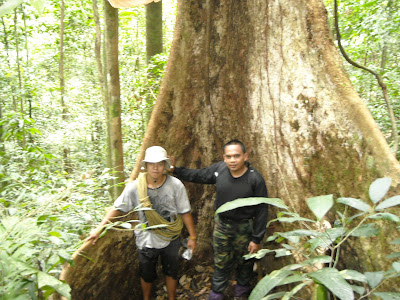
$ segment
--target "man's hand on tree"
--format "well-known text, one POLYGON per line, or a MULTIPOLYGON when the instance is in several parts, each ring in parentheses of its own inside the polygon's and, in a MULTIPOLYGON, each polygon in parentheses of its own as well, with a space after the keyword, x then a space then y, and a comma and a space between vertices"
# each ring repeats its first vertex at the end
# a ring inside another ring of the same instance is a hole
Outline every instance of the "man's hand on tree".
POLYGON ((260 244, 257 244, 251 241, 249 244, 248 248, 249 254, 257 253, 260 248, 260 244))

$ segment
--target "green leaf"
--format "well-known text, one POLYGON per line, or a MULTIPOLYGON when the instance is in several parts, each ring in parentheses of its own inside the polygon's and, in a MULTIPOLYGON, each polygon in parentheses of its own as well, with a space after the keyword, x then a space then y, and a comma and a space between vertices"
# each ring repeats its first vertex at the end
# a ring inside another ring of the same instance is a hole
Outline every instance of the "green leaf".
POLYGON ((277 270, 272 272, 268 275, 261 279, 256 286, 252 291, 250 295, 249 300, 255 300, 262 299, 263 297, 283 280, 288 276, 292 274, 292 272, 287 270, 277 270))
POLYGON ((42 15, 44 8, 45 4, 45 0, 30 0, 30 4, 35 8, 39 15, 42 15))
POLYGON ((385 200, 379 204, 376 208, 376 210, 380 210, 391 207, 396 206, 400 204, 400 195, 396 195, 398 196, 395 196, 385 200))
POLYGON ((397 273, 400 273, 400 262, 394 262, 392 265, 392 266, 397 273))
POLYGON ((262 298, 262 300, 266 300, 279 299, 287 293, 285 292, 279 292, 272 294, 265 296, 267 297, 262 298))
POLYGON ((333 268, 324 268, 315 272, 309 273, 308 276, 316 280, 321 283, 335 295, 340 299, 347 300, 354 299, 354 294, 352 288, 340 274, 339 271, 333 268))
POLYGON ((331 228, 320 234, 320 236, 315 238, 310 239, 308 242, 311 246, 311 251, 314 251, 316 248, 321 247, 325 248, 332 244, 338 238, 342 236, 346 233, 346 229, 344 227, 340 227, 338 228, 331 228))
POLYGON ((383 300, 396 300, 400 299, 400 293, 388 292, 374 292, 376 293, 372 293, 383 300))
POLYGON ((384 272, 382 271, 378 271, 380 272, 368 272, 364 273, 367 279, 368 283, 371 288, 373 288, 377 287, 380 282, 381 282, 384 277, 384 272))
POLYGON ((375 203, 379 202, 386 194, 390 187, 391 183, 391 178, 379 178, 374 181, 370 186, 369 191, 369 196, 372 202, 375 203))
POLYGON ((38 287, 41 288, 48 286, 52 288, 62 295, 68 299, 72 299, 70 293, 71 289, 69 285, 65 283, 46 273, 39 271, 37 275, 38 275, 38 287))
POLYGON ((333 200, 333 195, 322 195, 324 196, 319 196, 307 199, 307 204, 310 209, 314 214, 317 218, 319 222, 332 207, 334 203, 333 200))
POLYGON ((349 206, 352 207, 361 211, 367 212, 372 208, 368 204, 359 199, 351 198, 338 198, 337 201, 338 202, 349 206))
POLYGON ((24 1, 22 0, 9 0, 0 7, 0 17, 4 16, 5 15, 10 13, 24 1))
POLYGON ((365 288, 363 286, 351 285, 352 288, 354 292, 358 293, 359 295, 363 295, 365 292, 365 288))
POLYGON ((243 256, 246 259, 256 258, 258 259, 262 258, 269 253, 274 252, 276 251, 274 250, 264 249, 260 249, 257 253, 249 254, 247 254, 243 256))
POLYGON ((394 252, 396 253, 392 253, 386 256, 387 259, 399 258, 400 256, 400 252, 394 252))
POLYGON ((321 236, 322 233, 317 231, 311 230, 298 229, 298 230, 291 231, 287 232, 282 232, 276 233, 283 237, 288 238, 292 236, 302 237, 307 236, 321 236))
POLYGON ((389 242, 389 244, 399 245, 400 243, 400 238, 389 242))
POLYGON ((302 262, 301 265, 305 265, 303 266, 309 265, 313 266, 313 265, 321 263, 320 264, 330 263, 332 260, 333 259, 329 256, 323 255, 324 256, 319 256, 308 259, 302 262))
POLYGON ((228 202, 222 205, 217 209, 215 213, 216 215, 223 212, 232 210, 241 207, 258 205, 259 204, 264 204, 262 203, 268 204, 284 209, 288 209, 288 208, 281 199, 277 198, 270 198, 255 197, 251 198, 240 198, 233 201, 228 202))
POLYGON ((300 217, 280 217, 271 221, 276 221, 288 223, 292 223, 298 221, 302 221, 316 223, 316 222, 317 221, 306 218, 300 217))
POLYGON ((290 291, 285 294, 283 298, 282 296, 282 300, 288 300, 293 298, 291 297, 304 287, 310 284, 311 280, 302 283, 296 286, 290 291))
POLYGON ((393 214, 389 213, 378 213, 373 215, 368 217, 368 218, 372 219, 385 220, 395 222, 400 222, 400 217, 397 216, 393 214))
POLYGON ((343 270, 339 272, 344 279, 349 280, 354 280, 367 283, 367 279, 365 275, 357 271, 353 270, 343 270))
POLYGON ((370 223, 372 224, 366 224, 362 225, 354 231, 351 235, 351 236, 362 237, 370 237, 375 236, 378 234, 379 230, 380 229, 375 226, 378 226, 374 223, 370 223))
POLYGON ((291 252, 285 249, 279 249, 275 250, 276 254, 275 256, 276 258, 280 257, 287 256, 291 255, 291 252))

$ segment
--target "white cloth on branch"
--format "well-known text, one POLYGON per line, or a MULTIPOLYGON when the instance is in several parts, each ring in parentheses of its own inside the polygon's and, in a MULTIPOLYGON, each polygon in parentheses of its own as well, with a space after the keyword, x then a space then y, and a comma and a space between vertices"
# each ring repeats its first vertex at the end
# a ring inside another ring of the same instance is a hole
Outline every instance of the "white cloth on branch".
POLYGON ((130 7, 147 4, 151 2, 158 2, 161 0, 108 0, 112 7, 113 6, 115 8, 125 8, 130 7))

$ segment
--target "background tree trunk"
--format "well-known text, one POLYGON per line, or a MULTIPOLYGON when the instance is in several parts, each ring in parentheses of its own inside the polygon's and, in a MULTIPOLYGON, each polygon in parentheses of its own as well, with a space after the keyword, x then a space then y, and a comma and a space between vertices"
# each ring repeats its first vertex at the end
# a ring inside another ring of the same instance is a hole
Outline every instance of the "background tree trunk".
MULTIPOLYGON (((102 101, 105 114, 106 140, 106 155, 105 159, 107 168, 112 169, 111 156, 110 128, 110 123, 108 120, 110 119, 108 105, 108 92, 106 84, 107 80, 104 73, 104 67, 102 62, 103 58, 101 49, 102 49, 101 29, 100 18, 98 10, 98 4, 97 0, 93 0, 92 5, 94 14, 95 26, 95 54, 99 81, 101 89, 102 101)), ((112 187, 112 182, 110 181, 107 183, 112 187)))
MULTIPOLYGON (((24 117, 24 95, 25 93, 23 89, 22 81, 21 68, 19 50, 19 38, 17 25, 18 25, 17 9, 18 8, 14 9, 14 33, 16 52, 16 62, 18 78, 18 84, 19 90, 18 95, 20 107, 19 112, 22 120, 24 117)), ((23 131, 22 137, 20 142, 22 147, 25 147, 26 143, 25 127, 25 123, 23 123, 22 126, 22 133, 23 131)))
MULTIPOLYGON (((350 84, 328 28, 326 11, 321 0, 243 1, 230 0, 212 1, 187 0, 178 2, 178 14, 174 41, 161 89, 146 132, 138 162, 142 159, 146 148, 153 145, 163 145, 177 160, 177 165, 197 168, 206 166, 221 159, 223 144, 233 138, 239 138, 248 146, 251 162, 265 177, 271 197, 279 197, 305 217, 311 216, 304 201, 307 197, 328 194, 366 199, 369 184, 376 178, 385 176, 393 178, 394 191, 399 191, 400 167, 390 150, 383 136, 366 107, 350 84)), ((200 238, 199 250, 191 262, 195 265, 206 262, 211 264, 210 247, 213 212, 212 208, 214 188, 206 185, 187 184, 198 234, 200 238)), ((391 250, 384 242, 395 235, 396 229, 383 227, 381 236, 374 241, 373 247, 367 242, 358 248, 347 245, 350 254, 343 256, 343 267, 372 271, 386 267, 384 257, 391 250)), ((123 264, 116 252, 115 257, 105 256, 92 267, 100 265, 112 283, 112 267, 114 263, 123 264)), ((62 274, 69 281, 89 265, 80 262, 62 274)), ((284 261, 272 258, 262 268, 265 273, 283 266, 284 261)), ((111 248, 118 243, 119 234, 107 234, 103 242, 111 248)), ((87 255, 98 255, 98 249, 84 245, 87 255)), ((74 280, 72 287, 75 293, 83 293, 82 287, 74 280)), ((136 178, 140 167, 137 163, 131 177, 136 178)), ((109 291, 102 281, 98 288, 109 291)), ((84 281, 89 274, 85 273, 80 280, 84 281)), ((275 217, 272 209, 270 219, 275 217)))
MULTIPOLYGON (((64 123, 68 118, 68 111, 67 106, 65 102, 65 89, 64 66, 64 38, 65 26, 64 22, 65 14, 65 7, 64 0, 61 0, 60 5, 60 24, 59 41, 59 53, 60 57, 59 62, 59 68, 60 90, 60 101, 62 112, 62 119, 64 123)), ((64 168, 65 172, 69 174, 72 173, 72 167, 71 162, 69 158, 70 150, 68 146, 64 146, 63 150, 63 154, 64 168)))
POLYGON ((162 1, 157 2, 152 2, 146 5, 145 4, 146 10, 146 58, 148 62, 152 56, 163 52, 163 39, 162 16, 162 1))
POLYGON ((121 121, 120 88, 118 57, 118 9, 112 7, 107 0, 103 0, 105 19, 105 34, 107 69, 108 103, 110 130, 111 156, 112 169, 116 177, 112 193, 113 198, 115 198, 122 192, 123 186, 117 186, 118 183, 124 182, 124 174, 122 138, 121 121))

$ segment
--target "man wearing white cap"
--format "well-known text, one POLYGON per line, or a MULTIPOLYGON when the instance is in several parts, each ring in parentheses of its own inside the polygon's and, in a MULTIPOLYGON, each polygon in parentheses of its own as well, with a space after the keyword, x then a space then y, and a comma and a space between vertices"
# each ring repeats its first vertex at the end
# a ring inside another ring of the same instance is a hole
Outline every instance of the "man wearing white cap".
POLYGON ((114 209, 108 212, 97 229, 92 232, 88 239, 96 243, 105 225, 114 219, 124 215, 138 206, 152 208, 152 210, 141 210, 137 212, 141 223, 135 229, 136 244, 138 249, 139 271, 144 300, 150 299, 152 283, 157 277, 156 270, 157 260, 160 255, 163 272, 166 277, 166 283, 168 294, 168 299, 175 299, 179 260, 178 253, 180 245, 179 237, 184 224, 189 233, 188 248, 194 250, 196 246, 196 236, 193 219, 190 212, 191 208, 184 185, 179 179, 166 174, 166 170, 172 167, 166 151, 160 146, 148 147, 145 153, 145 157, 141 164, 143 170, 148 170, 144 173, 141 173, 137 179, 127 184, 123 192, 114 203, 114 209), (144 228, 161 224, 165 227, 157 227, 153 229, 143 230, 144 228))

